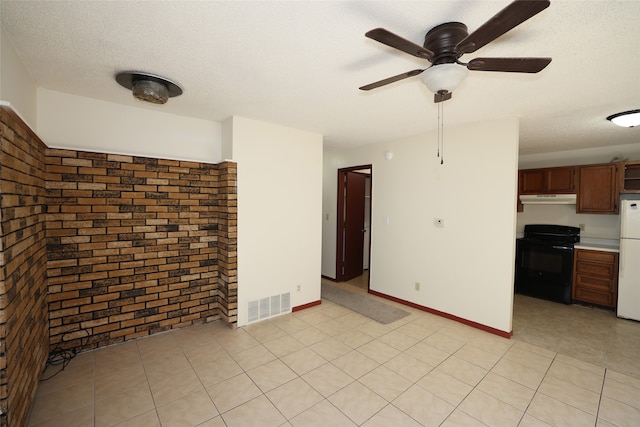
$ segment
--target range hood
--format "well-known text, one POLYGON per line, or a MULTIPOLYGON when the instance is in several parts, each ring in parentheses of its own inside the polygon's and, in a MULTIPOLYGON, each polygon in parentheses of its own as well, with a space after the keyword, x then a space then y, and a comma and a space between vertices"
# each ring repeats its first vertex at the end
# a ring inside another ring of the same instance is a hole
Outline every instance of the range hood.
POLYGON ((540 194, 536 195, 520 195, 520 200, 522 204, 563 204, 567 205, 576 204, 576 194, 540 194))

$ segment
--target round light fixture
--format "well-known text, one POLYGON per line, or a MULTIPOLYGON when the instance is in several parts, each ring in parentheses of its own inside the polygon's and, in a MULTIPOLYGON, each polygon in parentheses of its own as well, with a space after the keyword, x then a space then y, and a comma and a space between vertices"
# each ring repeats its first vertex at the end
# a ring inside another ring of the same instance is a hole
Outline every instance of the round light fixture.
POLYGON ((606 119, 617 125, 621 127, 634 127, 640 125, 640 109, 635 109, 637 110, 632 110, 618 113, 608 116, 606 119))
POLYGON ((115 77, 116 81, 122 86, 132 91, 134 98, 144 101, 158 104, 162 104, 166 103, 169 97, 173 97, 181 95, 184 91, 177 84, 165 78, 147 73, 137 72, 120 72, 115 77))
POLYGON ((453 92, 467 76, 470 71, 465 67, 455 63, 445 63, 443 64, 433 65, 421 73, 421 79, 431 93, 437 94, 442 91, 453 92))

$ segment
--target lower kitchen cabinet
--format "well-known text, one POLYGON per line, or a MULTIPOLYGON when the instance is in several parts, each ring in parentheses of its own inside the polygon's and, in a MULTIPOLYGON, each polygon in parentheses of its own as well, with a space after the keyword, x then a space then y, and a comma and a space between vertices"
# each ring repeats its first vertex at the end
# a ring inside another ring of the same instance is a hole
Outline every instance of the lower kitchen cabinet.
POLYGON ((574 254, 574 273, 572 289, 572 295, 574 302, 590 304, 608 308, 616 309, 617 300, 618 253, 614 252, 585 249, 575 249, 574 254))

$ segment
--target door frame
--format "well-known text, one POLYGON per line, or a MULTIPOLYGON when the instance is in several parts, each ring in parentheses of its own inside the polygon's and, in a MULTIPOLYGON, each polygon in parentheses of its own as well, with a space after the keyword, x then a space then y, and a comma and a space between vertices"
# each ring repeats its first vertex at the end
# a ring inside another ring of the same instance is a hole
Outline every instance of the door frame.
MULTIPOLYGON (((348 172, 352 172, 364 169, 369 169, 370 184, 369 193, 370 206, 369 213, 369 241, 366 250, 369 251, 369 272, 371 269, 371 246, 372 224, 371 220, 372 210, 373 164, 364 164, 366 165, 355 166, 337 169, 337 209, 336 250, 336 261, 335 265, 336 271, 336 282, 340 282, 344 281, 344 276, 342 267, 343 259, 343 254, 344 236, 342 231, 345 223, 343 214, 344 210, 344 175, 348 172)), ((369 288, 370 276, 367 285, 369 288)))

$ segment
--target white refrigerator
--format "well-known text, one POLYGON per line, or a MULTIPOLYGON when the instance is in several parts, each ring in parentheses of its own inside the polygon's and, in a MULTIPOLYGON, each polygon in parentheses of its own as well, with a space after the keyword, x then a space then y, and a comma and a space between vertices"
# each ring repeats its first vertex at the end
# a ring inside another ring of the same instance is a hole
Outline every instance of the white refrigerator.
POLYGON ((619 268, 617 317, 640 320, 640 200, 621 200, 621 227, 619 268))

